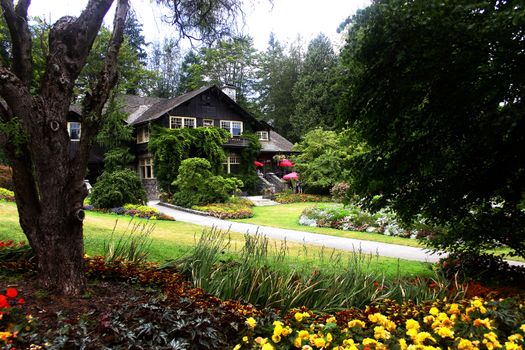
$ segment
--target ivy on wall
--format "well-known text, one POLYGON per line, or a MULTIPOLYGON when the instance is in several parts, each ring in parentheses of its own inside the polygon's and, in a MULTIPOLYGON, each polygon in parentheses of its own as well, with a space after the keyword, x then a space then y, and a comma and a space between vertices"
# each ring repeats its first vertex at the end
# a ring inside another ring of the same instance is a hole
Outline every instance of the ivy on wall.
POLYGON ((153 165, 158 184, 164 192, 173 193, 172 182, 177 178, 181 163, 184 159, 197 157, 206 159, 210 162, 212 173, 217 174, 222 173, 222 164, 226 158, 224 150, 222 146, 228 139, 230 135, 226 130, 217 128, 206 128, 202 127, 194 128, 168 129, 153 124, 150 140, 148 145, 149 150, 153 157, 153 165))
POLYGON ((231 175, 241 179, 244 184, 244 190, 251 193, 255 193, 258 180, 254 163, 261 149, 261 145, 257 135, 253 133, 243 133, 242 137, 249 141, 249 147, 243 148, 240 154, 241 161, 239 167, 239 172, 236 174, 231 175))

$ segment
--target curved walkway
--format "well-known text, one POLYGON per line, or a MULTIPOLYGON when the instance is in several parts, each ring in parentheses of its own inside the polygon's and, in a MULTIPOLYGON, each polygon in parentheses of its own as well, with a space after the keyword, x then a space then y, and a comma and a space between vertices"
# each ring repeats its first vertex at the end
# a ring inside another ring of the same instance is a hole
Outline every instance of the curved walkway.
POLYGON ((209 227, 214 226, 224 230, 230 229, 231 231, 243 233, 253 234, 257 232, 269 238, 316 245, 350 251, 360 251, 364 253, 377 254, 381 256, 410 260, 429 262, 435 262, 439 260, 439 256, 435 254, 431 254, 425 249, 385 243, 331 236, 307 232, 264 226, 222 220, 214 217, 195 214, 171 208, 161 205, 156 201, 147 203, 153 207, 164 213, 173 217, 178 221, 186 222, 209 227))

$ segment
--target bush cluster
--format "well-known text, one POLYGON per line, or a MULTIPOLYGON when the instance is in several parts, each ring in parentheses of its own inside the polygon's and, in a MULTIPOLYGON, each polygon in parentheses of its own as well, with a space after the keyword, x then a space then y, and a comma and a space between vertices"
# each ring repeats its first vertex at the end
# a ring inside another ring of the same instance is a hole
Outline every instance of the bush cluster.
POLYGON ((172 200, 174 204, 190 208, 193 206, 212 203, 224 203, 243 185, 241 181, 233 177, 227 178, 213 174, 211 170, 211 165, 209 161, 203 158, 190 158, 182 161, 179 170, 178 179, 172 183, 177 188, 177 192, 173 195, 172 200))
POLYGON ((138 176, 135 172, 129 169, 125 169, 112 172, 104 172, 98 179, 92 190, 90 203, 97 208, 113 208, 120 207, 127 203, 138 204, 144 204, 147 200, 146 193, 138 176))

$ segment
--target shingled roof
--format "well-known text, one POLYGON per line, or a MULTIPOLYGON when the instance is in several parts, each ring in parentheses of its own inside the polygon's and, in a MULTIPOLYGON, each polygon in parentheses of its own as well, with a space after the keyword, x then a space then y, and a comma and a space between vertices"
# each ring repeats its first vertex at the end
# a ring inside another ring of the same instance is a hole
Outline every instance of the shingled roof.
POLYGON ((294 144, 293 144, 275 131, 270 129, 269 134, 269 141, 261 141, 261 152, 293 152, 293 148, 294 144))

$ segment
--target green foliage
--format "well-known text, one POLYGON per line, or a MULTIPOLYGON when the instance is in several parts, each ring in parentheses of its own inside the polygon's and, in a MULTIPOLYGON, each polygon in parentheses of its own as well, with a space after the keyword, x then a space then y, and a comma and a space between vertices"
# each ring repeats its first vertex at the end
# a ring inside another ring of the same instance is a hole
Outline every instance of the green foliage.
POLYGON ((138 176, 135 172, 129 169, 125 169, 112 172, 105 172, 97 179, 97 183, 94 185, 91 196, 91 204, 98 208, 109 208, 120 207, 127 203, 138 204, 142 204, 147 201, 145 192, 138 176))
MULTIPOLYGON (((431 289, 424 281, 412 282, 401 280, 387 280, 379 273, 367 272, 367 267, 374 258, 357 252, 347 260, 334 251, 321 252, 316 259, 317 263, 324 261, 331 265, 332 269, 312 270, 311 266, 302 270, 294 260, 289 258, 286 244, 272 248, 267 238, 260 235, 245 235, 245 242, 239 261, 224 261, 224 252, 228 251, 231 245, 227 233, 216 229, 204 231, 190 255, 180 260, 178 265, 182 272, 191 277, 193 284, 223 299, 241 299, 261 307, 278 308, 284 313, 293 308, 305 307, 321 311, 339 310, 350 307, 361 307, 386 298, 397 300, 427 300, 445 296, 447 292, 447 283, 436 276, 437 288, 431 289), (382 281, 381 288, 376 288, 377 281, 382 281)), ((307 248, 303 258, 307 259, 307 248)))
POLYGON ((248 140, 249 145, 240 151, 240 155, 241 161, 238 169, 238 173, 234 174, 234 176, 240 179, 243 183, 243 189, 249 193, 256 193, 256 187, 259 180, 256 173, 256 169, 253 164, 257 157, 261 149, 261 145, 256 134, 250 133, 243 133, 242 138, 248 140))
POLYGON ((163 42, 153 42, 149 65, 150 69, 154 72, 154 75, 148 83, 148 92, 150 96, 153 96, 167 98, 172 98, 178 94, 177 87, 178 85, 179 87, 180 73, 179 65, 177 63, 180 59, 180 51, 176 40, 172 38, 164 38, 163 42))
POLYGON ((241 181, 235 178, 224 178, 221 176, 213 175, 209 161, 202 158, 190 158, 182 161, 179 169, 179 173, 177 179, 174 183, 178 190, 173 197, 173 203, 186 207, 191 207, 195 205, 213 203, 218 203, 227 201, 229 197, 243 185, 241 181))
POLYGON ((15 117, 6 122, 0 120, 0 135, 3 134, 9 141, 8 145, 13 147, 14 151, 17 156, 21 155, 25 146, 28 141, 27 135, 23 129, 21 122, 18 118, 15 117))
POLYGON ((336 107, 340 92, 338 83, 340 72, 338 64, 338 59, 332 47, 330 40, 324 34, 320 34, 310 42, 304 61, 304 64, 297 81, 293 88, 293 97, 296 102, 295 112, 291 118, 291 124, 293 131, 294 141, 299 139, 302 135, 315 128, 319 127, 325 129, 334 129, 336 122, 336 107))
POLYGON ((302 67, 302 55, 299 43, 289 45, 288 49, 283 45, 271 34, 267 50, 261 54, 257 72, 258 82, 256 86, 256 90, 259 95, 257 99, 258 108, 262 113, 262 118, 273 126, 279 134, 292 141, 296 140, 292 132, 292 128, 290 117, 294 114, 296 106, 296 98, 290 94, 299 77, 299 74, 302 67))
POLYGON ((456 251, 488 249, 498 242, 511 248, 515 254, 525 257, 525 213, 518 208, 525 189, 525 117, 523 100, 525 81, 521 65, 525 42, 522 31, 525 21, 522 11, 515 11, 516 3, 469 0, 458 2, 432 0, 402 1, 377 1, 353 17, 343 55, 346 69, 346 89, 341 106, 343 121, 355 126, 361 136, 367 141, 369 149, 352 164, 357 178, 352 187, 363 196, 369 208, 390 205, 409 223, 419 213, 438 225, 448 225, 449 230, 430 242, 436 248, 456 251))
POLYGON ((306 192, 328 194, 330 189, 337 183, 346 180, 350 178, 349 164, 351 159, 362 152, 364 147, 362 143, 358 140, 353 132, 349 130, 339 133, 332 131, 327 131, 317 128, 306 134, 298 144, 294 148, 299 154, 292 157, 295 164, 295 169, 300 175, 300 179, 306 192))
POLYGON ((111 263, 117 261, 125 261, 140 267, 142 265, 147 261, 152 240, 150 236, 155 227, 153 224, 141 222, 136 223, 130 222, 127 231, 119 235, 118 239, 115 236, 116 223, 108 240, 103 243, 103 255, 106 262, 111 263))
POLYGON ((230 134, 225 130, 218 128, 193 128, 170 129, 158 127, 154 127, 148 144, 149 150, 153 154, 154 171, 159 185, 163 191, 172 193, 171 183, 177 178, 181 162, 185 159, 193 157, 203 158, 208 160, 210 164, 210 169, 215 174, 219 174, 222 170, 222 164, 225 158, 224 150, 222 146, 227 140, 230 134))
POLYGON ((275 201, 282 204, 294 203, 317 202, 328 202, 332 200, 329 197, 317 195, 301 193, 294 193, 290 191, 286 191, 275 194, 275 201))

